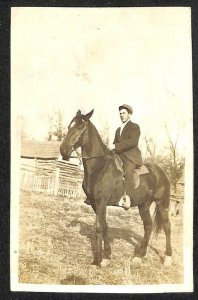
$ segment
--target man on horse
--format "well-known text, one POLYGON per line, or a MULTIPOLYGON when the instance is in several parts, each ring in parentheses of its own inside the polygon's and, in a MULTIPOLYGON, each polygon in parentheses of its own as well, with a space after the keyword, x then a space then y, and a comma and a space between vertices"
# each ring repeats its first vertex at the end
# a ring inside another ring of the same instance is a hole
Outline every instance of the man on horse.
POLYGON ((171 235, 171 229, 169 217, 170 191, 170 182, 166 173, 157 164, 146 164, 148 171, 145 175, 141 177, 140 187, 127 195, 124 190, 123 177, 123 173, 119 172, 115 162, 113 158, 117 158, 112 155, 115 151, 120 155, 123 160, 126 174, 128 176, 129 186, 131 186, 130 182, 133 178, 131 172, 136 173, 135 168, 142 164, 141 154, 138 145, 140 130, 138 125, 131 122, 130 117, 132 114, 132 108, 127 105, 123 105, 119 107, 122 126, 116 131, 115 142, 115 149, 111 152, 103 142, 97 130, 90 120, 94 110, 85 115, 79 110, 70 123, 68 131, 60 147, 60 151, 63 159, 67 160, 71 157, 72 151, 80 147, 82 151, 82 157, 84 170, 83 189, 88 199, 91 206, 96 214, 96 243, 94 246, 94 259, 93 264, 100 266, 106 266, 107 261, 111 259, 111 249, 106 218, 106 206, 120 206, 126 209, 137 206, 144 225, 144 236, 141 242, 136 245, 134 252, 134 259, 141 260, 146 254, 149 241, 152 230, 152 219, 150 213, 150 205, 154 200, 156 204, 156 211, 155 220, 157 233, 163 227, 166 237, 166 255, 164 261, 164 265, 170 265, 172 260, 171 235), (104 249, 102 246, 104 241, 104 249))
POLYGON ((122 104, 124 105, 119 106, 120 117, 122 124, 116 131, 115 136, 114 143, 115 147, 114 151, 118 154, 121 159, 123 164, 124 176, 126 184, 126 189, 137 188, 139 180, 139 176, 134 170, 142 165, 142 158, 141 153, 138 147, 138 143, 140 135, 140 130, 139 125, 135 124, 136 123, 131 122, 130 118, 133 113, 132 107, 126 104, 122 104))

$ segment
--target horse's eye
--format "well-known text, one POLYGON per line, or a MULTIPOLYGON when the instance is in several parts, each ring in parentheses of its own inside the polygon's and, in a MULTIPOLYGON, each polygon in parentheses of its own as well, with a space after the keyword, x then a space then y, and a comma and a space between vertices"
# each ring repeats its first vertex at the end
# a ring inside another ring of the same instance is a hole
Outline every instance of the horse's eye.
POLYGON ((83 124, 78 124, 77 128, 80 129, 84 128, 83 127, 83 124))

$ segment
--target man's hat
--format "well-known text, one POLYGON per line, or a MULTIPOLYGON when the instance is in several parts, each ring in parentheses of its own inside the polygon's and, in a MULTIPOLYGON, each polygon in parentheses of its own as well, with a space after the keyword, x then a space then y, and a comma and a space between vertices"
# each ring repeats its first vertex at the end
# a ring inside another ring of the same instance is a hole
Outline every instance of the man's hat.
POLYGON ((133 112, 132 107, 126 104, 122 104, 124 105, 119 106, 119 111, 122 109, 126 109, 131 115, 133 112))

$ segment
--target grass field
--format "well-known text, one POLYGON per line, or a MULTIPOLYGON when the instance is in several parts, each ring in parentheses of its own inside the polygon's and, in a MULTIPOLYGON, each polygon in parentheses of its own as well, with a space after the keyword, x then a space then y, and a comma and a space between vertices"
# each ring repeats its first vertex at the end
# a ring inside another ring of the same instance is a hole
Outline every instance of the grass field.
POLYGON ((165 237, 164 232, 160 233, 157 238, 153 235, 150 242, 146 256, 141 265, 134 265, 132 259, 135 245, 140 242, 143 235, 143 226, 137 208, 132 208, 127 211, 117 207, 108 207, 107 214, 107 219, 112 250, 112 257, 111 264, 104 268, 98 268, 90 265, 93 257, 93 253, 95 237, 95 215, 92 208, 83 203, 83 199, 76 200, 49 196, 33 193, 21 193, 20 202, 20 233, 19 256, 19 283, 48 284, 61 284, 65 285, 78 284, 92 285, 109 284, 113 285, 140 284, 183 283, 182 235, 183 237, 182 216, 171 217, 172 231, 173 265, 167 268, 163 266, 162 261, 165 249, 165 237))

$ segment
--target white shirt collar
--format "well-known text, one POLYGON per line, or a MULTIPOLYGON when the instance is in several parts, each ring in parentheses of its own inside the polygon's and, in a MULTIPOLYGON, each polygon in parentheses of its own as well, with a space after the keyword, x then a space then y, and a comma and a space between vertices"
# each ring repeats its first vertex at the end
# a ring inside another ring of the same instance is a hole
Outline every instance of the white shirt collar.
POLYGON ((120 127, 120 136, 122 132, 127 123, 130 121, 130 117, 124 124, 123 122, 121 126, 120 127))

